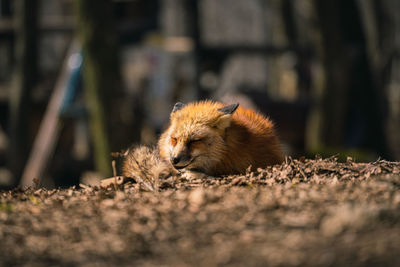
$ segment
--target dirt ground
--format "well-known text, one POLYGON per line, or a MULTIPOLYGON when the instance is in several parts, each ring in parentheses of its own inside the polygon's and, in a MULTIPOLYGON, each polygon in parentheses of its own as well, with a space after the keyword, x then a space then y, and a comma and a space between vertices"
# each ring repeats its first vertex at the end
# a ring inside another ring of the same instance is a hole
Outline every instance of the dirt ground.
POLYGON ((189 181, 179 177, 172 177, 153 186, 158 189, 150 193, 142 183, 129 182, 119 187, 102 188, 89 186, 59 190, 48 190, 41 188, 16 189, 0 192, 0 266, 134 266, 162 265, 167 266, 214 266, 218 265, 257 266, 400 266, 400 163, 381 161, 370 163, 355 163, 350 159, 345 163, 338 163, 336 159, 294 160, 288 158, 284 164, 242 175, 219 178, 207 178, 189 181))

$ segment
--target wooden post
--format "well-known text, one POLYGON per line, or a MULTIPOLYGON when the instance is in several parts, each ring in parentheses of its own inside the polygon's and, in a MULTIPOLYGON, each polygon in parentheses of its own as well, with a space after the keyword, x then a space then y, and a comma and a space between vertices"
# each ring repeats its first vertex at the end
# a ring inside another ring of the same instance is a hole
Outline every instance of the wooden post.
POLYGON ((32 186, 34 178, 41 180, 46 167, 55 149, 61 128, 60 112, 67 88, 68 88, 68 80, 71 75, 71 68, 68 66, 72 55, 79 52, 79 46, 75 40, 71 45, 66 55, 54 89, 39 129, 32 147, 30 155, 21 178, 20 185, 25 186, 32 186))

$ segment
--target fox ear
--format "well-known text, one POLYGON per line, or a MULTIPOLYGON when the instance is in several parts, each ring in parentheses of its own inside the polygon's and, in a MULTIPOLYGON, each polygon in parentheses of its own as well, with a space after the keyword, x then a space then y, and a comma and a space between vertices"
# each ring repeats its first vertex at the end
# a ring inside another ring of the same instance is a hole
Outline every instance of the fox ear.
POLYGON ((172 112, 170 113, 173 113, 181 109, 186 106, 186 104, 179 102, 177 102, 174 106, 172 112))
POLYGON ((239 105, 239 103, 235 103, 237 104, 233 104, 225 106, 217 110, 223 112, 225 114, 233 114, 238 107, 239 105))
POLYGON ((229 127, 231 123, 232 117, 232 115, 230 114, 223 114, 225 115, 221 115, 217 120, 214 125, 214 129, 215 128, 223 130, 229 127))
POLYGON ((218 119, 215 125, 216 128, 221 129, 225 129, 230 126, 232 118, 232 115, 235 111, 238 108, 239 104, 231 104, 233 105, 228 105, 223 107, 217 110, 223 113, 218 119))

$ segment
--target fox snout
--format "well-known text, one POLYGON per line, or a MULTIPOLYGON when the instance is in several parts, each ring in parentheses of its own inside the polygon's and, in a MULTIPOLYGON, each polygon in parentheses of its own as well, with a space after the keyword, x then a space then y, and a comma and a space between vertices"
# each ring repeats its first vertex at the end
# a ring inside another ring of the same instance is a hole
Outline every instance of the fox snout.
POLYGON ((173 165, 178 164, 180 160, 180 157, 171 157, 171 159, 170 160, 173 165))
POLYGON ((170 159, 171 164, 175 167, 173 168, 180 169, 184 168, 187 166, 191 163, 191 158, 189 155, 185 154, 179 154, 175 156, 171 156, 170 159))

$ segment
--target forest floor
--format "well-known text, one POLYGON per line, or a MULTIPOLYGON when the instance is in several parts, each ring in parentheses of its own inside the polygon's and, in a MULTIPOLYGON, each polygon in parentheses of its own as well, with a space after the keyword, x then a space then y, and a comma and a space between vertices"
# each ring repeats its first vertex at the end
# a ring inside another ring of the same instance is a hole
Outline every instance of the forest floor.
POLYGON ((47 190, 39 187, 26 189, 18 188, 11 191, 0 191, 0 266, 134 266, 151 266, 155 265, 172 266, 213 266, 220 265, 255 266, 400 266, 400 163, 379 160, 371 163, 355 163, 350 159, 345 163, 339 163, 335 159, 295 160, 288 158, 284 164, 240 175, 217 178, 206 178, 189 181, 179 177, 172 177, 159 183, 157 192, 147 192, 142 184, 129 182, 122 185, 105 188, 83 185, 77 188, 47 190))

